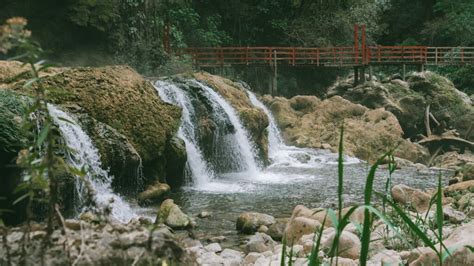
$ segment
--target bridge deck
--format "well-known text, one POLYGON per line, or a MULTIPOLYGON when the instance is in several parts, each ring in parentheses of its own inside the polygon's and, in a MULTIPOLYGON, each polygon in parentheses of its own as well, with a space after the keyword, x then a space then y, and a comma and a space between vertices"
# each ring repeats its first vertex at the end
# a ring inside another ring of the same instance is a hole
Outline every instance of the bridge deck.
POLYGON ((367 46, 363 49, 356 46, 348 46, 346 47, 333 47, 315 48, 293 47, 219 47, 187 48, 176 51, 176 55, 189 57, 195 65, 204 67, 207 66, 211 67, 241 65, 272 65, 276 64, 294 66, 303 66, 307 65, 327 67, 347 67, 373 65, 392 65, 401 64, 424 65, 457 65, 474 64, 474 47, 438 47, 416 46, 367 46))

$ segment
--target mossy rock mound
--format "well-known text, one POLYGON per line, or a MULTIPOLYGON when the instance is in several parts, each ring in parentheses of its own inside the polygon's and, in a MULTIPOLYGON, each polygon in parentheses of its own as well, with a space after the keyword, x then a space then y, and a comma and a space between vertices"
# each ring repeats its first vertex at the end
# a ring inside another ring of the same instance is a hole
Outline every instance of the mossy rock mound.
MULTIPOLYGON (((355 86, 352 85, 351 79, 340 81, 333 85, 328 91, 327 97, 338 95, 355 103, 359 103, 371 109, 384 108, 394 114, 400 122, 404 132, 404 137, 415 137, 420 134, 426 134, 426 129, 424 123, 424 115, 426 107, 430 104, 430 110, 436 119, 440 122, 440 126, 430 123, 434 133, 441 134, 445 129, 456 128, 463 138, 469 130, 469 128, 474 120, 474 110, 471 99, 466 95, 455 88, 452 82, 446 78, 435 73, 427 71, 427 72, 412 73, 407 76, 407 81, 400 80, 396 77, 383 81, 371 81, 355 86)), ((470 140, 474 140, 474 134, 471 134, 470 140)))
POLYGON ((123 66, 113 66, 101 68, 80 68, 67 71, 46 79, 47 86, 65 89, 68 94, 58 93, 50 96, 53 100, 59 103, 74 103, 82 107, 86 113, 98 121, 106 124, 116 129, 119 133, 124 135, 138 152, 142 160, 146 176, 153 179, 157 177, 182 179, 182 176, 167 176, 166 169, 167 156, 166 151, 170 141, 178 130, 181 113, 179 108, 162 102, 152 85, 129 67, 123 66))
POLYGON ((358 104, 353 103, 337 95, 323 101, 315 99, 311 96, 296 96, 301 99, 289 99, 278 97, 264 96, 263 100, 270 108, 282 132, 283 136, 288 143, 301 147, 322 148, 329 144, 333 152, 337 152, 335 147, 338 147, 340 126, 344 120, 344 148, 346 153, 371 162, 392 148, 399 146, 396 156, 416 162, 425 162, 428 157, 428 150, 402 138, 403 131, 395 116, 382 108, 373 110, 358 104), (294 105, 297 101, 301 102, 312 102, 311 108, 299 108, 300 105, 294 105))
MULTIPOLYGON (((183 180, 184 164, 180 174, 166 172, 168 160, 174 161, 167 154, 172 139, 175 135, 179 126, 181 113, 180 108, 162 102, 152 85, 132 69, 126 66, 109 66, 98 68, 80 68, 62 69, 44 77, 41 82, 49 91, 48 97, 52 103, 59 105, 78 116, 85 115, 89 117, 83 125, 98 147, 105 166, 110 167, 116 178, 134 178, 136 174, 129 174, 131 168, 125 165, 134 164, 138 160, 133 153, 119 155, 124 146, 132 145, 124 150, 135 150, 141 159, 146 180, 145 184, 154 182, 158 178, 163 180, 170 179, 183 180), (109 145, 112 140, 107 140, 108 136, 112 136, 117 140, 123 140, 122 147, 118 148, 117 145, 109 145), (124 161, 132 158, 131 162, 124 161)), ((29 93, 21 88, 22 82, 11 83, 12 88, 22 93, 29 93)))

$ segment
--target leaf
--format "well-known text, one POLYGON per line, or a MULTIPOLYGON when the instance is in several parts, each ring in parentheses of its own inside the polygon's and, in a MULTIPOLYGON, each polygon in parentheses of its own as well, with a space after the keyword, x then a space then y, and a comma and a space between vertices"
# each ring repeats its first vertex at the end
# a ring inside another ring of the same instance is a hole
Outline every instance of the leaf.
POLYGON ((47 137, 50 131, 51 125, 52 124, 47 123, 42 129, 39 135, 38 139, 36 143, 37 147, 41 147, 44 142, 44 141, 47 137))
POLYGON ((286 237, 284 236, 282 240, 282 246, 281 261, 280 266, 285 266, 286 252, 286 237))
POLYGON ((41 78, 33 78, 31 79, 23 85, 23 88, 30 88, 32 85, 33 84, 39 80, 41 78))
MULTIPOLYGON (((371 223, 370 214, 367 208, 364 213, 364 217, 363 230, 361 238, 361 248, 360 265, 366 265, 369 251, 370 235, 370 231, 371 223)), ((373 185, 377 168, 383 161, 386 157, 393 153, 393 149, 379 158, 371 168, 368 175, 366 180, 366 184, 364 192, 364 206, 370 206, 371 202, 373 189, 373 185)))
POLYGON ((15 205, 25 199, 30 196, 30 192, 29 192, 25 194, 16 199, 12 204, 13 205, 15 205))

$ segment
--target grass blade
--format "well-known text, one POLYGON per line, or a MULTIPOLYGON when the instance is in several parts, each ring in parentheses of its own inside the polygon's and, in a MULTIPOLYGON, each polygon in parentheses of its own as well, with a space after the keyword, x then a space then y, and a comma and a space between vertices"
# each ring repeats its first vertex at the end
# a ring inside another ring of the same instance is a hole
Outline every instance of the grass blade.
POLYGON ((319 252, 322 236, 324 229, 324 225, 326 221, 327 215, 327 211, 326 213, 323 220, 322 226, 320 227, 318 237, 316 242, 313 241, 313 245, 310 256, 308 266, 318 266, 320 265, 319 258, 319 252))
MULTIPOLYGON (((371 221, 369 209, 365 209, 364 214, 363 232, 362 233, 361 240, 360 265, 366 265, 368 256, 370 239, 370 231, 371 221)), ((373 191, 373 185, 377 168, 383 161, 389 155, 393 154, 393 150, 386 153, 375 162, 375 163, 371 168, 367 177, 366 184, 364 192, 364 205, 369 206, 371 202, 373 191)))
POLYGON ((280 266, 285 266, 286 252, 286 237, 284 236, 282 240, 282 248, 281 261, 280 266))

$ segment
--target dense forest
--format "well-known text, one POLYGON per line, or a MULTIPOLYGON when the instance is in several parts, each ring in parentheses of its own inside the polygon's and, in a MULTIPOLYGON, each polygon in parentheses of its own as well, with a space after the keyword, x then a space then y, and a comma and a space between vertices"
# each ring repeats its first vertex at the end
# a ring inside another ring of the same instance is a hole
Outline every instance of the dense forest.
MULTIPOLYGON (((142 73, 149 75, 157 74, 157 69, 170 62, 170 55, 163 50, 163 25, 170 25, 171 44, 173 48, 195 46, 223 46, 232 45, 247 46, 256 45, 317 47, 322 46, 352 45, 353 23, 367 24, 368 43, 384 45, 410 45, 465 46, 474 45, 474 2, 470 0, 449 1, 423 0, 323 0, 319 1, 303 0, 233 0, 229 1, 207 0, 73 0, 60 1, 56 0, 36 1, 32 0, 7 0, 0 11, 0 21, 16 15, 26 17, 35 37, 43 46, 51 58, 66 65, 97 65, 117 63, 129 64, 142 73)), ((474 84, 472 67, 452 69, 448 67, 438 70, 444 74, 448 74, 461 89, 466 90, 474 84)))

